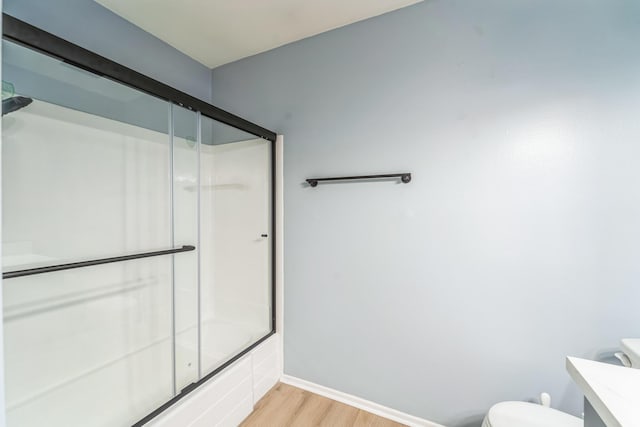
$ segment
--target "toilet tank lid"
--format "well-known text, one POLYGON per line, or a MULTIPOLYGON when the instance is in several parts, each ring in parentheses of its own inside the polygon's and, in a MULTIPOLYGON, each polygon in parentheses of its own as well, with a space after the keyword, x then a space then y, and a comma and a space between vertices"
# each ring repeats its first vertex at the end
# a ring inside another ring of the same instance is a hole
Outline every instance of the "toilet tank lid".
POLYGON ((632 367, 636 368, 640 366, 640 338, 627 338, 621 340, 621 347, 624 353, 628 356, 632 363, 632 367))
POLYGON ((563 412, 537 404, 515 401, 513 402, 502 402, 495 405, 488 412, 482 427, 512 427, 516 426, 521 427, 583 427, 583 420, 563 412))

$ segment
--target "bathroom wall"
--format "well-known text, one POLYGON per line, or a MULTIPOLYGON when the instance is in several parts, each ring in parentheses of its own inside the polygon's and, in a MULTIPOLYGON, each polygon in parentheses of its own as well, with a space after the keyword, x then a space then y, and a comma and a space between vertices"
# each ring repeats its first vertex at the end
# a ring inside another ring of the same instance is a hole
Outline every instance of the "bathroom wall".
POLYGON ((585 1, 434 0, 345 27, 213 70, 213 103, 285 135, 285 373, 361 397, 450 426, 478 426, 483 413, 495 402, 508 399, 532 400, 542 391, 551 392, 554 406, 579 415, 582 398, 563 368, 566 354, 605 360, 621 338, 640 334, 639 281, 640 201, 640 144, 640 58, 637 54, 639 4, 631 0, 585 1), (304 186, 306 177, 397 172, 413 172, 411 184, 384 182, 304 186))
POLYGON ((92 0, 4 0, 3 12, 36 26, 162 82, 206 101, 210 100, 211 86, 211 73, 210 69, 117 15, 92 0))

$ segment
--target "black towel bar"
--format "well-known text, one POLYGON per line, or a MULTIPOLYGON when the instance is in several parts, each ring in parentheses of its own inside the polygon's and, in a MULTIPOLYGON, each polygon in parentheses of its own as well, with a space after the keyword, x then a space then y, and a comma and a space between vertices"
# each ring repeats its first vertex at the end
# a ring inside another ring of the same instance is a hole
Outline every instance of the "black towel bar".
POLYGON ((341 181, 360 180, 381 179, 396 178, 400 178, 403 183, 409 183, 412 178, 411 173, 399 173, 395 174, 385 174, 371 175, 355 176, 339 177, 317 178, 310 178, 305 180, 311 187, 316 187, 319 182, 326 181, 341 181))

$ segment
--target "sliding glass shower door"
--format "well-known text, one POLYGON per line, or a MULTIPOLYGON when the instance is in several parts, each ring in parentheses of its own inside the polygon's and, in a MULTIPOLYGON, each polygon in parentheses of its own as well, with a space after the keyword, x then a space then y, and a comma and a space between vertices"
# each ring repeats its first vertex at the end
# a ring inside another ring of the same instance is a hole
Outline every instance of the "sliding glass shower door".
POLYGON ((272 331, 271 233, 272 143, 223 124, 190 109, 179 106, 8 41, 3 41, 2 235, 4 347, 8 426, 108 426, 133 424, 225 364, 272 331))
POLYGON ((174 275, 173 303, 174 307, 174 320, 173 333, 175 337, 174 351, 176 392, 199 379, 199 350, 198 331, 199 325, 198 308, 198 277, 199 225, 198 198, 199 169, 198 122, 199 118, 197 113, 174 105, 171 108, 172 138, 172 188, 171 192, 172 210, 173 246, 195 245, 198 250, 185 256, 175 256, 173 261, 174 275))
POLYGON ((202 284, 201 307, 202 324, 201 332, 202 368, 205 372, 214 370, 240 351, 268 333, 272 329, 271 260, 272 248, 271 185, 272 163, 271 143, 203 116, 202 120, 201 171, 201 274, 202 284))
MULTIPOLYGON (((22 109, 5 114, 2 120, 3 272, 14 271, 172 248, 171 218, 170 104, 9 42, 3 42, 3 78, 15 88, 16 96, 25 96, 33 101, 22 109)), ((6 391, 8 426, 63 425, 127 425, 173 396, 174 373, 172 355, 172 257, 160 256, 27 276, 3 280, 6 391)))

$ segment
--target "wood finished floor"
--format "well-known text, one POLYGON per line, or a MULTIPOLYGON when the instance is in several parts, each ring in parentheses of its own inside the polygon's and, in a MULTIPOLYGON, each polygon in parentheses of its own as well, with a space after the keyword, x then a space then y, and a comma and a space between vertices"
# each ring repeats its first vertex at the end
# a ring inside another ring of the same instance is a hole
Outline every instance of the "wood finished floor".
POLYGON ((283 427, 289 426, 358 427, 399 427, 403 425, 347 405, 283 383, 279 383, 268 392, 256 405, 253 412, 242 422, 241 427, 283 427))

